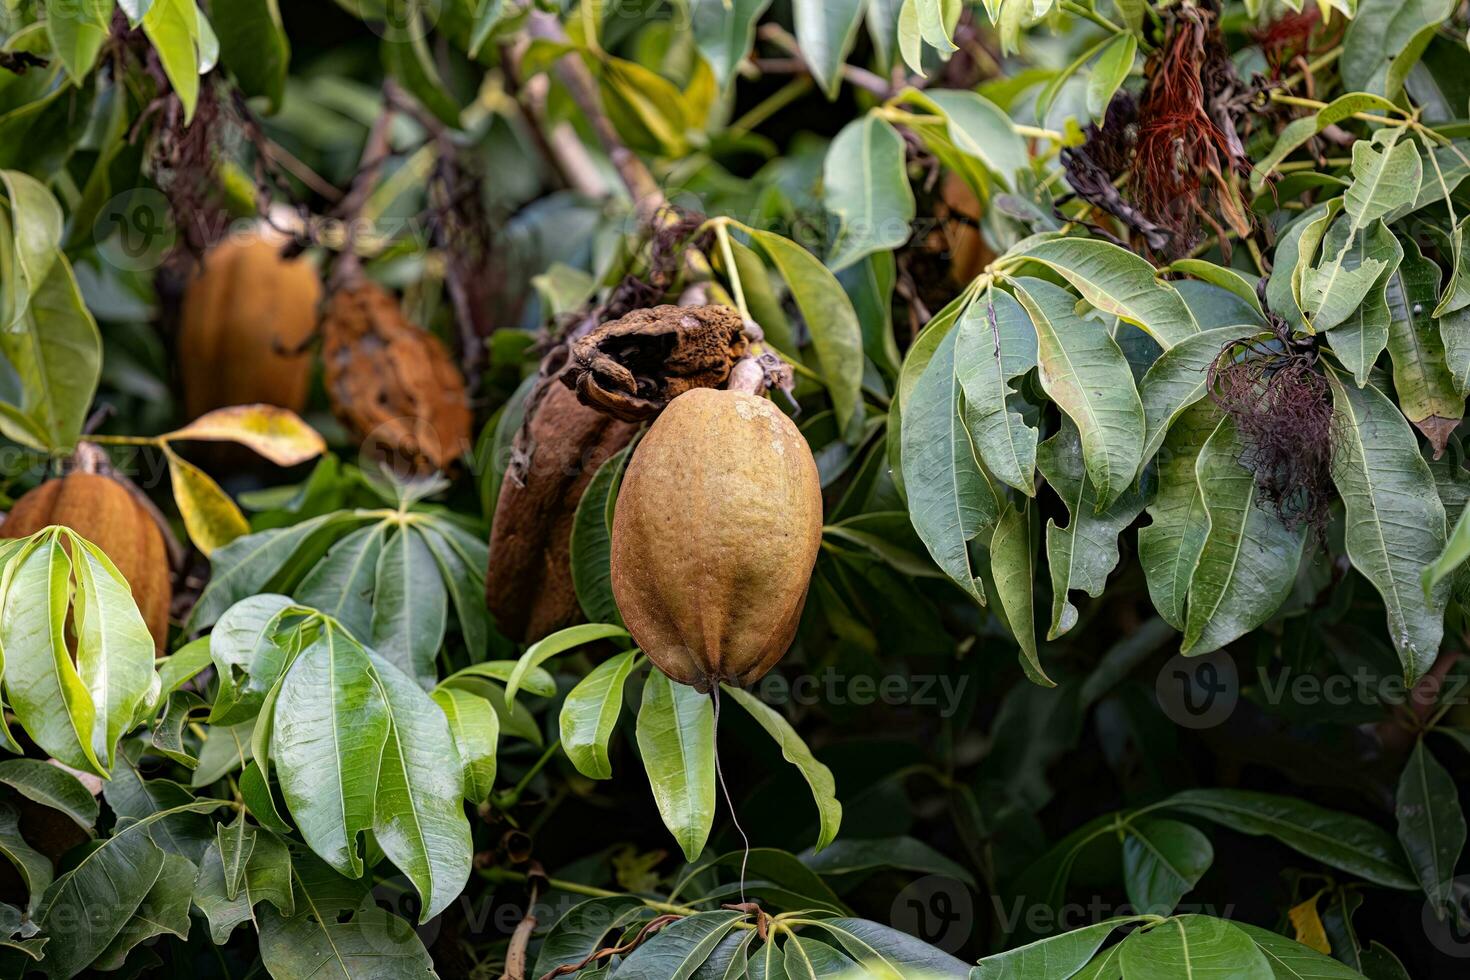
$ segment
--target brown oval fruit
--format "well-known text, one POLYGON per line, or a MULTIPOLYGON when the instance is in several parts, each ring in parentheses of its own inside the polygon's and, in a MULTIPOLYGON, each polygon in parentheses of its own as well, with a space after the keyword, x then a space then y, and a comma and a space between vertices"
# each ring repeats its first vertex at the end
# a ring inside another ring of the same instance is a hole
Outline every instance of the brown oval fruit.
POLYGON ((0 537, 22 538, 51 525, 64 525, 100 547, 128 580, 135 601, 161 653, 166 642, 171 594, 171 579, 164 537, 153 517, 125 486, 106 476, 78 472, 43 483, 16 501, 0 528, 0 537))
POLYGON ((305 258, 282 259, 283 240, 272 232, 233 237, 208 251, 199 274, 189 283, 183 299, 178 344, 186 412, 191 419, 215 408, 262 402, 299 412, 304 409, 309 391, 311 359, 304 348, 316 328, 323 286, 316 270, 305 258))
POLYGON ((671 678, 705 691, 719 681, 745 686, 760 678, 784 655, 794 637, 822 537, 822 501, 817 467, 807 444, 795 425, 767 399, 728 390, 694 389, 676 397, 654 423, 631 458, 617 499, 612 534, 612 586, 615 600, 634 639, 654 663, 671 678))
POLYGON ((472 421, 463 378, 441 340, 407 320, 395 296, 368 280, 340 288, 330 299, 322 327, 324 339, 323 357, 326 386, 336 416, 359 439, 371 439, 382 454, 403 457, 413 471, 445 470, 467 449, 472 421))

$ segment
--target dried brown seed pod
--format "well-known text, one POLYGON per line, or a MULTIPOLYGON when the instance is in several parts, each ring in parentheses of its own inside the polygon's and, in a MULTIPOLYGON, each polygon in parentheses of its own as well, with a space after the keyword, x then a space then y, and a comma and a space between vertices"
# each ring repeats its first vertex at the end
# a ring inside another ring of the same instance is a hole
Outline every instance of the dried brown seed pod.
POLYGON ((486 579, 487 604, 501 632, 514 639, 533 640, 581 620, 581 611, 574 591, 570 563, 570 537, 577 505, 599 466, 628 444, 637 428, 580 403, 570 389, 548 380, 543 395, 529 411, 523 438, 526 456, 524 469, 502 486, 492 525, 489 566, 486 579))
POLYGON ((67 526, 102 549, 129 582, 135 602, 155 641, 157 650, 162 653, 167 639, 168 617, 172 597, 170 570, 164 538, 154 516, 119 482, 109 477, 80 471, 42 483, 16 501, 0 528, 0 538, 23 538, 53 524, 67 526))
POLYGON ((315 267, 304 258, 283 259, 284 238, 268 230, 228 239, 210 250, 186 288, 180 313, 178 343, 185 411, 191 419, 213 409, 240 404, 265 403, 300 412, 306 407, 312 361, 305 347, 316 329, 323 288, 315 267))
POLYGON ((337 418, 359 439, 371 439, 382 454, 404 461, 412 472, 448 469, 468 447, 472 420, 463 377, 441 340, 409 321, 394 296, 371 281, 362 280, 339 288, 331 297, 322 323, 325 382, 337 418))
POLYGON ((748 346, 739 312, 722 305, 681 306, 663 305, 635 310, 601 326, 571 344, 570 363, 561 376, 564 383, 576 391, 581 401, 627 422, 652 418, 675 398, 693 388, 723 386, 733 365, 745 355, 748 346))
POLYGON ((808 445, 794 424, 766 398, 728 390, 694 389, 674 399, 635 449, 620 489, 613 522, 611 567, 613 595, 637 644, 669 678, 706 691, 721 681, 745 686, 760 678, 782 657, 794 638, 822 536, 822 501, 817 469, 808 445))

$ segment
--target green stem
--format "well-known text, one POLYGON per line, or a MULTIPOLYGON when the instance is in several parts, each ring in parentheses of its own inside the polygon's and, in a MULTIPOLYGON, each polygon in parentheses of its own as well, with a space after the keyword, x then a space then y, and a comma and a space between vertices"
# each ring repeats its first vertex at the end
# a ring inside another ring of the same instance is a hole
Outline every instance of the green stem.
MULTIPOLYGON (((547 882, 550 887, 559 890, 596 898, 629 897, 642 902, 649 908, 662 913, 687 916, 698 914, 701 910, 691 907, 657 901, 639 896, 555 878, 547 878, 547 882)), ((502 868, 491 867, 479 871, 480 876, 491 883, 513 882, 524 883, 529 879, 524 873, 502 868)))
MULTIPOLYGON (((1091 22, 1115 35, 1132 34, 1129 29, 1113 21, 1104 15, 1074 0, 1061 0, 1059 8, 1091 22)), ((1153 50, 1153 45, 1145 39, 1139 38, 1140 47, 1147 51, 1153 50)))
POLYGON ((159 437, 95 434, 85 436, 85 441, 103 445, 121 445, 152 446, 156 447, 162 444, 159 437))
POLYGON ((814 86, 810 76, 805 75, 793 79, 781 88, 748 111, 727 127, 728 131, 738 134, 744 134, 760 125, 776 113, 804 95, 814 86))
POLYGON ((552 742, 512 789, 498 798, 495 804, 502 810, 508 809, 516 805, 532 780, 551 759, 561 747, 561 739, 559 738, 552 742))
POLYGON ((726 276, 732 290, 739 311, 743 319, 747 320, 751 319, 747 306, 740 276, 735 260, 726 223, 721 222, 715 226, 716 235, 726 269, 726 276))

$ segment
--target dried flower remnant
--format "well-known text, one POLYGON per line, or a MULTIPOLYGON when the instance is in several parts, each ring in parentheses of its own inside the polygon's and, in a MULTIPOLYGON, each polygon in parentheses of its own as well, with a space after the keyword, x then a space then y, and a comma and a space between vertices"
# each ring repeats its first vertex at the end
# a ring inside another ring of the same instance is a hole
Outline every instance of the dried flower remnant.
POLYGON ((1259 498, 1288 528, 1309 527, 1320 537, 1325 534, 1333 492, 1330 467, 1333 447, 1334 415, 1329 385, 1318 367, 1314 340, 1293 337, 1285 322, 1272 315, 1274 335, 1267 339, 1227 344, 1210 367, 1206 386, 1210 399, 1233 421, 1244 448, 1241 464, 1253 472, 1259 498))

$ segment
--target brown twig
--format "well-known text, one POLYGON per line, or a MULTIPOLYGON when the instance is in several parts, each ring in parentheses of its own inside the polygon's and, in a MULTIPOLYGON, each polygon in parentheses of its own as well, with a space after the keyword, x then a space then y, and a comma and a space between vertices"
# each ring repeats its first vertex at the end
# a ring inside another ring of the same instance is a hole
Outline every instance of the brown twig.
MULTIPOLYGON (((655 178, 640 158, 622 142, 604 111, 592 76, 575 52, 569 52, 556 62, 555 72, 588 122, 633 199, 636 213, 645 221, 651 221, 667 205, 667 201, 655 178)), ((532 38, 566 43, 567 37, 555 14, 537 10, 530 13, 527 30, 532 38)))
POLYGON ((682 915, 662 914, 650 920, 633 939, 621 945, 603 948, 595 951, 576 964, 565 964, 545 974, 540 980, 552 980, 557 977, 573 974, 594 963, 631 952, 663 927, 681 919, 682 915))
POLYGON ((529 889, 526 912, 513 932, 507 952, 505 970, 499 980, 526 980, 528 946, 538 922, 534 912, 537 901, 548 880, 540 863, 533 861, 527 874, 529 889))

